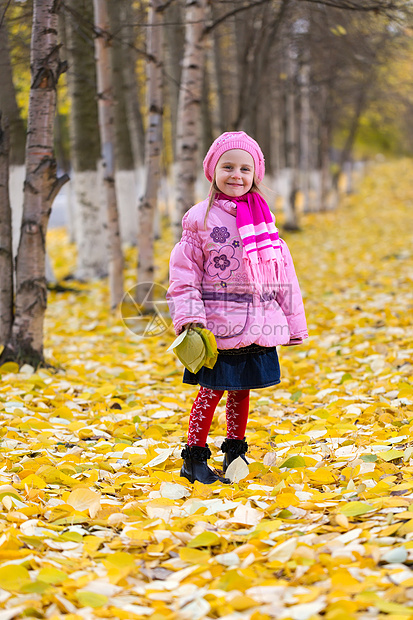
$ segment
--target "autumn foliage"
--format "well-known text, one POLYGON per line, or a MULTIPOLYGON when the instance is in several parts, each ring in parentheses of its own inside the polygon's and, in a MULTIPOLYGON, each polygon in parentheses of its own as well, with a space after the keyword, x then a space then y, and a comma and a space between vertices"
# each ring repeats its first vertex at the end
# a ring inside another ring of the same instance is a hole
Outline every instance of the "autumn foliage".
MULTIPOLYGON (((195 389, 181 383, 182 366, 172 354, 165 352, 175 336, 169 331, 155 338, 138 339, 107 311, 105 284, 73 284, 74 291, 51 293, 47 313, 45 354, 56 370, 6 364, 0 368, 1 461, 0 620, 24 617, 75 620, 94 618, 197 620, 212 618, 263 620, 270 618, 299 620, 404 619, 413 617, 413 466, 412 295, 413 167, 409 160, 371 167, 357 194, 345 199, 337 211, 305 216, 305 233, 288 237, 305 299, 311 340, 301 347, 279 349, 283 379, 279 387, 252 392, 248 429, 250 471, 233 485, 192 485, 179 477, 180 457, 195 389)), ((49 232, 49 248, 58 275, 68 274, 75 258, 62 230, 49 232)), ((225 412, 222 401, 209 434, 214 466, 220 468, 225 412)), ((158 281, 165 283, 171 238, 167 233, 157 244, 158 281)), ((133 285, 135 257, 129 254, 126 284, 133 285)))

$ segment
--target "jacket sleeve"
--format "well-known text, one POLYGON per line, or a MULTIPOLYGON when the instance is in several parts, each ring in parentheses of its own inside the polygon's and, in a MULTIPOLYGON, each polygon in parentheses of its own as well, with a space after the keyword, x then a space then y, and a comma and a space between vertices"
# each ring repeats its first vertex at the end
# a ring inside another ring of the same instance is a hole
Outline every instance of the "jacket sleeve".
POLYGON ((202 298, 202 282, 204 270, 204 257, 201 240, 195 223, 191 221, 190 212, 187 212, 182 220, 183 232, 180 242, 175 246, 171 253, 169 270, 170 274, 169 286, 166 296, 176 335, 180 333, 184 325, 188 323, 199 323, 205 326, 206 322, 205 308, 202 298))
POLYGON ((281 246, 285 269, 286 280, 277 296, 277 301, 286 317, 290 332, 290 340, 286 346, 289 346, 302 343, 308 337, 307 326, 302 297, 291 254, 285 241, 281 239, 281 246))

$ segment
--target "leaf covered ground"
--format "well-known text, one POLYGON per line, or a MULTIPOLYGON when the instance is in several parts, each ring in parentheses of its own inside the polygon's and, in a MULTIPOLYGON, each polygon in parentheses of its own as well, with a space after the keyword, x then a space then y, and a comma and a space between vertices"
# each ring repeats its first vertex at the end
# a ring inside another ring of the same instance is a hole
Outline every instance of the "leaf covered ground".
MULTIPOLYGON (((373 167, 361 184, 359 193, 345 199, 336 212, 305 216, 303 233, 287 236, 305 297, 310 337, 302 347, 279 349, 283 379, 279 387, 252 392, 247 438, 251 463, 248 476, 230 486, 191 484, 179 477, 180 457, 195 389, 181 384, 181 364, 166 350, 175 337, 170 330, 156 337, 139 339, 107 312, 108 296, 105 284, 70 284, 76 291, 50 294, 46 325, 46 357, 57 371, 7 365, 0 368, 1 469, 0 474, 0 620, 24 617, 74 620, 108 618, 168 620, 239 619, 345 620, 379 618, 398 620, 413 618, 413 253, 413 163, 404 161, 373 167)), ((63 231, 50 231, 49 246, 57 274, 62 277, 73 268, 74 256, 63 231)), ((223 458, 218 448, 225 434, 225 408, 222 400, 212 425, 209 442, 218 468, 223 458)), ((167 238, 158 243, 158 282, 165 284, 170 242, 167 238)), ((134 255, 129 252, 127 286, 134 286, 134 255)))

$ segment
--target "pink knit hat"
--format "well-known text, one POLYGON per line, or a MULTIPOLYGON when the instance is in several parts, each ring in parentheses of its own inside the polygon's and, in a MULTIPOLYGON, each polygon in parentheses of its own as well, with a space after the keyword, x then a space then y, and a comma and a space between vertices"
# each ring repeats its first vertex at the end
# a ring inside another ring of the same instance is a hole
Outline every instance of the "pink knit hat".
POLYGON ((253 157, 255 168, 255 175, 259 183, 263 179, 265 172, 265 163, 263 154, 257 142, 243 131, 238 132, 226 132, 222 134, 214 141, 209 149, 203 162, 204 172, 208 181, 212 182, 216 165, 221 156, 227 151, 233 149, 239 149, 244 150, 249 153, 253 157))

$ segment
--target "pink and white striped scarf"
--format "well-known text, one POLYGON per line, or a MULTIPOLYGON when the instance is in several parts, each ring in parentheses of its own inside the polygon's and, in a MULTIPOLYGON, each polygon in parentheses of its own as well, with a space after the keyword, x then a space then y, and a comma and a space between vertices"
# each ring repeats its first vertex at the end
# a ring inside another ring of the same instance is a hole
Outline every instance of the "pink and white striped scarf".
POLYGON ((281 252, 281 246, 278 231, 267 203, 261 195, 255 192, 249 192, 240 197, 230 197, 221 193, 217 197, 233 201, 237 206, 236 222, 243 245, 243 261, 250 283, 255 284, 260 292, 267 291, 278 291, 280 287, 286 281, 284 263, 281 252))

